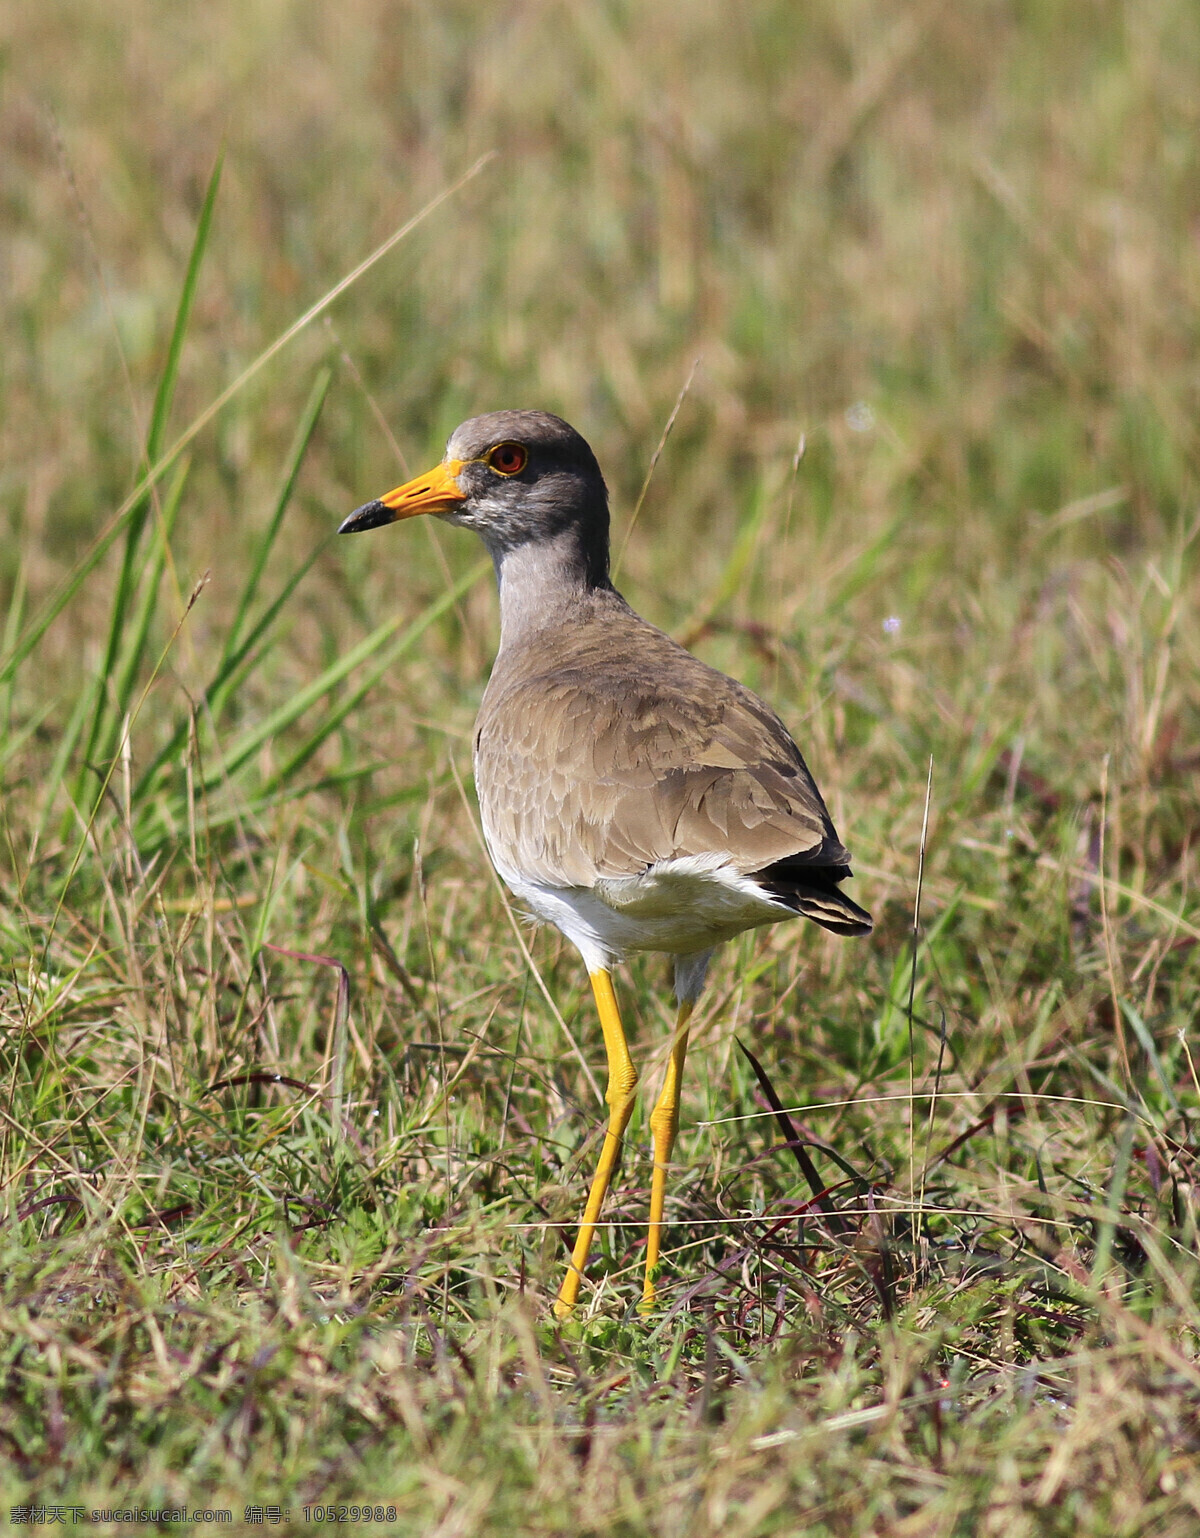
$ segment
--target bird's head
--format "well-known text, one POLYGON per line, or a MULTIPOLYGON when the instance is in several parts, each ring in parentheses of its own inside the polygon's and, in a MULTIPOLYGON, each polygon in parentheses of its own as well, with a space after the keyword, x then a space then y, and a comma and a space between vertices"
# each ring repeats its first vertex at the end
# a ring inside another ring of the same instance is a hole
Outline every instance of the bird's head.
POLYGON ((559 417, 540 411, 502 411, 471 418, 453 431, 441 464, 354 511, 340 526, 339 533, 359 532, 426 512, 478 532, 499 566, 505 554, 523 545, 573 537, 594 578, 606 579, 608 538, 607 492, 596 458, 584 438, 559 417))

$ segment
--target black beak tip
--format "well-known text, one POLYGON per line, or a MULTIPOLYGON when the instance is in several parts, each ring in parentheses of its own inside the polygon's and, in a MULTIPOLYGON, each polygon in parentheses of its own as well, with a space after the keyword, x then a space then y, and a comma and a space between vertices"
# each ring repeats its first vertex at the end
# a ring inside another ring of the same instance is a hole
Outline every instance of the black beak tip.
POLYGON ((337 532, 343 534, 361 532, 383 526, 394 521, 395 514, 379 499, 361 506, 353 511, 340 525, 337 532))

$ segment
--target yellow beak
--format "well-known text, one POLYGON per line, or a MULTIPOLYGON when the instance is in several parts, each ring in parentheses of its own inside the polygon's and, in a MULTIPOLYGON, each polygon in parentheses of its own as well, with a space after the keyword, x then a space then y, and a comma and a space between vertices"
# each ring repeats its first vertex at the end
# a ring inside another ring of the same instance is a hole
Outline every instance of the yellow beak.
POLYGON ((461 490, 457 478, 465 462, 458 460, 446 460, 428 472, 394 489, 381 498, 363 505, 350 514, 339 527, 338 533, 359 532, 382 526, 397 520, 427 513, 437 514, 453 511, 454 507, 467 499, 467 493, 461 490))

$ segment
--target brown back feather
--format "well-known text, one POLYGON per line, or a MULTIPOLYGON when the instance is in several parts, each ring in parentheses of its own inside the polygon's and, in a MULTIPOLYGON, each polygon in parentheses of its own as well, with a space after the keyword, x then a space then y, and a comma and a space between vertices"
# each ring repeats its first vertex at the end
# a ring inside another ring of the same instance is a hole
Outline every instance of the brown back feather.
POLYGON ((779 718, 753 692, 697 659, 639 617, 609 588, 583 597, 569 619, 523 637, 519 647, 501 649, 479 713, 476 732, 476 779, 487 833, 497 857, 531 879, 557 886, 591 886, 598 878, 637 874, 653 863, 683 855, 722 854, 742 873, 755 873, 784 860, 789 866, 844 867, 849 860, 804 760, 779 718))

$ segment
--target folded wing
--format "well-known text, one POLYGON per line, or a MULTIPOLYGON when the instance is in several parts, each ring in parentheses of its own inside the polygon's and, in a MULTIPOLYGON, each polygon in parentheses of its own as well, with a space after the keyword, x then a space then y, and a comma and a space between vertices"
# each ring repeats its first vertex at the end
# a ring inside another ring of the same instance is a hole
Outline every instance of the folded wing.
POLYGON ((617 625, 609 613, 605 627, 605 665, 597 666, 594 631, 587 626, 548 632, 537 648, 523 647, 519 673, 505 668, 502 652, 481 709, 476 736, 476 775, 488 844, 499 869, 517 868, 525 878, 560 887, 592 887, 600 879, 639 874, 655 863, 685 856, 721 855, 738 873, 758 875, 776 899, 838 932, 863 933, 870 917, 838 892, 837 883, 849 875, 849 859, 798 748, 777 716, 748 689, 706 665, 626 609, 617 625))

